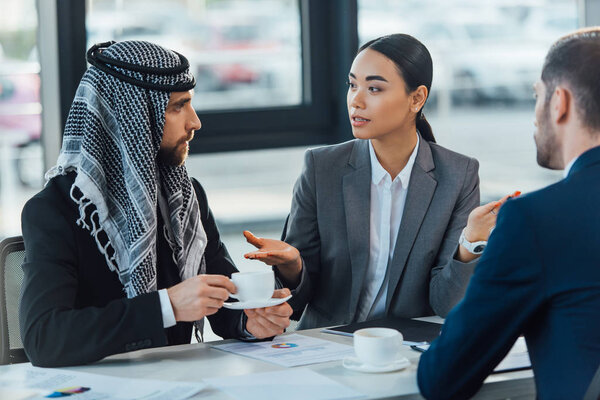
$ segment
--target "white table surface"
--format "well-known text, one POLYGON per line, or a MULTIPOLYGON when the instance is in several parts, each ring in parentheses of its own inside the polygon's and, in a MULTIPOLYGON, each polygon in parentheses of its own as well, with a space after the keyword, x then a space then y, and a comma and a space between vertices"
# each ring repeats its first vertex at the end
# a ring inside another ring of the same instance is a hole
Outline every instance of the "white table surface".
MULTIPOLYGON (((76 371, 120 377, 177 381, 198 381, 204 378, 242 375, 252 373, 280 370, 286 368, 211 348, 212 344, 231 342, 225 341, 147 349, 112 356, 90 365, 71 367, 65 369, 76 371)), ((416 371, 420 354, 407 346, 403 346, 402 352, 411 362, 411 366, 404 370, 390 373, 370 374, 351 371, 344 368, 341 361, 330 362, 294 368, 309 368, 342 384, 351 387, 364 394, 370 399, 421 399, 416 382, 416 371)), ((480 399, 535 399, 535 389, 531 370, 527 370, 500 374, 491 375, 475 398, 480 399)), ((300 334, 352 345, 352 338, 336 335, 321 333, 319 329, 293 332, 300 334)), ((208 388, 195 396, 194 399, 232 399, 227 395, 213 388, 208 388)), ((11 366, 1 366, 0 370, 11 366)))

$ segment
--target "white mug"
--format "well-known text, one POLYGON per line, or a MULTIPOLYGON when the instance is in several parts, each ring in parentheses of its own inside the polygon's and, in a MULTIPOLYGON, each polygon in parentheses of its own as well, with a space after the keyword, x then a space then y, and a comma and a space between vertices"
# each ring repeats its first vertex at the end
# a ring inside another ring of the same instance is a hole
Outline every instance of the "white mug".
POLYGON ((400 352, 403 341, 403 337, 401 333, 395 329, 385 328, 367 328, 358 330, 353 333, 353 340, 355 353, 359 360, 364 364, 375 366, 383 366, 391 364, 400 358, 400 352))
POLYGON ((248 301, 265 301, 269 299, 273 296, 275 285, 274 275, 273 271, 269 269, 270 270, 246 272, 236 272, 231 275, 231 279, 237 290, 237 294, 231 294, 230 297, 237 299, 243 302, 248 301))

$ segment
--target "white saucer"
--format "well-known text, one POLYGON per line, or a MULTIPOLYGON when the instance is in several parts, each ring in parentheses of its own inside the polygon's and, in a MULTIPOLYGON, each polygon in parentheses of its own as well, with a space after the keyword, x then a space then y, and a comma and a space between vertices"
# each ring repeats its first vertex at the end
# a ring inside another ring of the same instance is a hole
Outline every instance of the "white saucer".
POLYGON ((248 309, 261 308, 275 306, 283 303, 290 299, 293 295, 290 295, 284 298, 272 298, 265 301, 261 301, 227 302, 224 303, 224 307, 229 309, 238 310, 248 309))
POLYGON ((391 372, 401 370, 411 365, 409 360, 405 357, 403 357, 390 364, 381 366, 377 366, 365 364, 355 357, 346 357, 343 361, 343 366, 348 369, 355 371, 369 373, 376 373, 391 372))

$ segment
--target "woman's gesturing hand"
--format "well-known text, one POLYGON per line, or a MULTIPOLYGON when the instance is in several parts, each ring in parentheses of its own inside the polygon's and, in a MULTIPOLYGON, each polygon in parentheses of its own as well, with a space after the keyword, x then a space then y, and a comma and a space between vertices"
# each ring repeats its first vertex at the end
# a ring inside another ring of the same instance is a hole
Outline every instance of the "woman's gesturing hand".
POLYGON ((247 241, 259 250, 244 254, 244 258, 259 260, 269 265, 276 266, 283 277, 287 282, 294 283, 298 283, 302 269, 302 259, 298 250, 294 247, 282 241, 274 239, 262 238, 257 237, 248 231, 244 231, 243 233, 247 241))
MULTIPOLYGON (((473 209, 469 215, 467 225, 464 230, 465 239, 469 242, 487 241, 491 232, 496 224, 497 214, 500 208, 509 198, 518 196, 522 193, 517 191, 512 194, 504 196, 502 199, 488 203, 473 209)), ((460 261, 467 262, 474 259, 478 256, 471 253, 461 245, 458 252, 458 258, 460 261)))

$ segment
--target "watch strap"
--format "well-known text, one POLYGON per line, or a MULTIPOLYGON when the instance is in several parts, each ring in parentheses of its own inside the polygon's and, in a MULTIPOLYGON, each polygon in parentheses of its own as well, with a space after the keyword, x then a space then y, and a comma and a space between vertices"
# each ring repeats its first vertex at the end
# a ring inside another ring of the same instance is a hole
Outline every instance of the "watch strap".
POLYGON ((459 244, 463 246, 469 253, 477 255, 482 254, 487 244, 487 241, 481 241, 469 242, 466 238, 465 233, 465 229, 463 229, 460 236, 459 240, 459 244))

